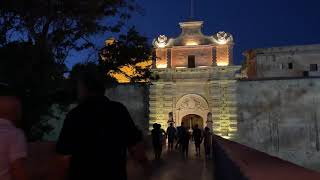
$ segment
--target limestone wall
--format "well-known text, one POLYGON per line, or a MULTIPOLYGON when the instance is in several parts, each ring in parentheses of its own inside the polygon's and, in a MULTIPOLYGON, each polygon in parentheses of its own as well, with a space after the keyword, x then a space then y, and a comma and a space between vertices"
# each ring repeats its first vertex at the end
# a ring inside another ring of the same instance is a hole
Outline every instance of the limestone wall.
POLYGON ((148 132, 149 121, 148 114, 148 87, 146 86, 140 85, 126 84, 122 84, 124 85, 119 85, 112 88, 108 88, 106 91, 106 96, 112 100, 120 102, 124 104, 127 108, 135 123, 139 129, 146 133, 148 132))
MULTIPOLYGON (((251 78, 261 78, 284 77, 301 77, 308 75, 314 77, 320 77, 320 47, 319 43, 314 45, 293 46, 283 47, 276 47, 270 48, 256 49, 251 52, 252 57, 247 57, 247 60, 256 62, 254 64, 250 63, 248 68, 249 74, 247 75, 251 78), (253 71, 257 74, 252 74, 253 71), (313 68, 310 68, 312 64, 313 68)), ((249 50, 246 55, 250 54, 249 50)))
POLYGON ((320 146, 319 137, 320 115, 320 79, 313 79, 272 80, 248 81, 239 81, 237 88, 238 126, 237 136, 235 140, 241 143, 279 157, 309 168, 320 170, 320 146))
POLYGON ((198 48, 192 47, 193 48, 188 47, 180 48, 173 48, 172 51, 172 67, 188 67, 188 57, 189 55, 193 55, 195 56, 195 60, 196 66, 210 66, 212 63, 212 47, 208 46, 206 47, 202 47, 198 48))

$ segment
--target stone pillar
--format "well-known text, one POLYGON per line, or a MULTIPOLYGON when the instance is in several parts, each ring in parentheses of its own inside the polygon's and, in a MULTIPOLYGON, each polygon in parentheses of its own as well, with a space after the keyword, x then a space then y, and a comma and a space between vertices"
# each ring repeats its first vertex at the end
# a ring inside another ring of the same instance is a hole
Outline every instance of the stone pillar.
POLYGON ((153 49, 152 52, 152 68, 155 69, 156 67, 156 49, 153 49))
POLYGON ((171 68, 171 49, 167 49, 167 68, 171 68))
POLYGON ((212 50, 212 66, 217 66, 217 60, 216 51, 216 47, 213 47, 212 50))
POLYGON ((230 66, 234 65, 233 52, 233 44, 232 44, 228 46, 228 53, 229 61, 229 65, 232 65, 230 66))

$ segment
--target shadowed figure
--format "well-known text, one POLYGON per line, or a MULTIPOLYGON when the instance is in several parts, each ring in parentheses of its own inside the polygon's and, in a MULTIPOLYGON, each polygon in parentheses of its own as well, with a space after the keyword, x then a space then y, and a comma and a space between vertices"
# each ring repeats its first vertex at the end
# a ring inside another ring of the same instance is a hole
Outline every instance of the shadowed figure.
POLYGON ((179 131, 180 135, 179 133, 180 138, 179 143, 181 147, 181 152, 183 157, 186 158, 188 157, 189 143, 189 142, 191 135, 190 133, 184 125, 184 123, 181 123, 181 125, 179 129, 179 131))
POLYGON ((211 151, 212 141, 212 133, 210 132, 210 128, 206 127, 205 126, 204 137, 203 135, 204 143, 205 155, 207 159, 210 158, 211 151))
POLYGON ((62 179, 66 177, 70 180, 89 179, 110 179, 127 180, 126 169, 127 149, 135 160, 139 162, 145 169, 146 175, 149 175, 149 163, 146 156, 142 142, 142 133, 138 130, 125 106, 120 103, 109 100, 104 94, 105 90, 102 82, 96 75, 86 72, 79 76, 78 81, 78 89, 79 104, 67 114, 59 139, 56 146, 56 151, 58 155, 58 164, 60 171, 55 173, 62 179), (119 129, 113 127, 120 127, 123 132, 119 132, 119 129))
POLYGON ((154 123, 153 126, 153 128, 151 132, 153 148, 156 161, 157 159, 158 161, 161 157, 163 143, 165 140, 165 133, 163 129, 161 129, 161 125, 156 123, 154 123))
POLYGON ((198 124, 196 124, 193 130, 193 140, 194 138, 196 152, 196 156, 200 156, 200 145, 202 141, 202 132, 200 128, 199 130, 198 124))
POLYGON ((176 135, 176 131, 177 131, 175 127, 174 128, 173 123, 170 123, 170 125, 167 129, 168 143, 168 151, 172 151, 173 149, 174 139, 175 141, 176 135))

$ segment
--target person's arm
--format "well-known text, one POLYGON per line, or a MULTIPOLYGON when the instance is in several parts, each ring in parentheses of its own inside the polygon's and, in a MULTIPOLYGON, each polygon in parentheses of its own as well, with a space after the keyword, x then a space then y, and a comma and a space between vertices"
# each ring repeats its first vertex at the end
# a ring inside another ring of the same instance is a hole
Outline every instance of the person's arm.
POLYGON ((28 178, 27 179, 26 164, 26 160, 25 158, 21 158, 19 159, 18 159, 14 161, 10 164, 10 172, 12 179, 13 180, 27 180, 28 178))
POLYGON ((53 179, 66 179, 67 177, 67 173, 70 163, 70 159, 72 155, 74 144, 74 130, 75 126, 71 123, 74 122, 75 115, 71 112, 69 113, 68 113, 66 117, 56 145, 56 155, 53 164, 53 170, 54 174, 50 177, 53 179))
POLYGON ((9 151, 10 165, 10 173, 13 180, 27 180, 26 162, 27 152, 27 145, 26 140, 22 131, 18 130, 20 131, 17 131, 10 145, 9 151))
POLYGON ((142 132, 137 128, 132 119, 128 111, 124 105, 120 104, 119 109, 122 116, 121 119, 122 119, 124 123, 125 131, 127 133, 126 140, 126 144, 128 148, 128 151, 135 161, 139 162, 140 165, 144 168, 144 172, 147 177, 149 177, 151 173, 151 166, 146 154, 145 145, 144 147, 142 136, 142 132))

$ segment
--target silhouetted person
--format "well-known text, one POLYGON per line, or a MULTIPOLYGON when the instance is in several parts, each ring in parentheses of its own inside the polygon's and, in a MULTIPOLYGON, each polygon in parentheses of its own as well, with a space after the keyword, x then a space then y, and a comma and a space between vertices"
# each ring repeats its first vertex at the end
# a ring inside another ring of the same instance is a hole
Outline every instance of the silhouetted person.
POLYGON ((153 125, 153 129, 151 131, 152 142, 153 148, 155 159, 159 159, 160 157, 161 147, 160 130, 158 127, 157 123, 154 123, 153 125))
POLYGON ((205 154, 206 158, 210 158, 211 149, 212 143, 212 133, 211 133, 209 128, 207 127, 205 127, 204 136, 204 144, 205 154))
POLYGON ((202 141, 202 132, 200 128, 199 130, 198 124, 196 124, 193 131, 193 137, 195 144, 196 152, 196 156, 200 156, 200 145, 202 141))
POLYGON ((177 142, 175 148, 176 149, 180 148, 181 150, 181 144, 182 134, 182 130, 180 129, 184 128, 184 122, 181 122, 181 126, 177 127, 177 136, 176 134, 177 138, 177 142))
POLYGON ((173 150, 173 145, 176 135, 176 129, 173 125, 173 123, 170 123, 170 125, 167 129, 168 143, 168 148, 169 152, 171 150, 173 150))
POLYGON ((164 132, 161 128, 161 125, 156 123, 154 125, 153 123, 153 128, 151 132, 153 148, 154 149, 155 159, 158 160, 161 158, 162 148, 164 137, 164 132))
POLYGON ((188 131, 186 127, 184 127, 184 123, 181 123, 181 125, 180 130, 179 128, 181 135, 180 133, 180 138, 181 150, 183 157, 188 157, 189 139, 190 140, 191 135, 189 131, 188 131))
POLYGON ((14 126, 20 120, 21 114, 21 104, 19 99, 12 94, 11 89, 7 86, 2 84, 0 87, 0 180, 26 180, 27 178, 26 167, 25 163, 27 155, 27 145, 25 137, 23 132, 19 129, 14 126))
MULTIPOLYGON (((90 179, 94 180, 99 179, 110 179, 127 180, 126 169, 127 150, 129 150, 130 154, 147 169, 148 163, 142 142, 142 133, 138 130, 124 105, 120 103, 109 100, 104 94, 105 90, 103 85, 97 76, 87 72, 80 75, 78 82, 78 92, 79 104, 67 114, 59 139, 56 146, 56 151, 59 155, 60 165, 61 168, 68 171, 69 180, 90 179), (120 128, 122 132, 118 132, 120 128)), ((65 171, 60 171, 61 174, 65 171)))

